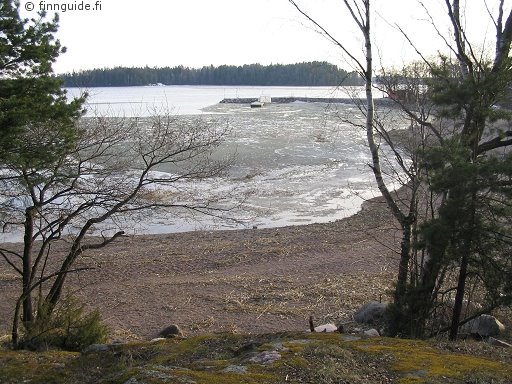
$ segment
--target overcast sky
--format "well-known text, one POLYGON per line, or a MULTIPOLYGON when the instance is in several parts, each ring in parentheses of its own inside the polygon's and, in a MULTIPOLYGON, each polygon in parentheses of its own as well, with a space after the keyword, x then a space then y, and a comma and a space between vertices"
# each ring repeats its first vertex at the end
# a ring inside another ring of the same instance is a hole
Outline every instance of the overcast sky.
MULTIPOLYGON (((101 67, 128 66, 171 66, 238 65, 256 63, 266 64, 324 60, 348 69, 349 65, 335 46, 315 31, 287 0, 83 0, 59 0, 33 1, 21 0, 21 7, 24 16, 33 16, 41 6, 87 4, 96 10, 68 10, 60 13, 60 27, 58 37, 68 50, 54 66, 57 73, 101 67)), ((391 24, 399 23, 424 53, 431 54, 444 45, 435 34, 417 0, 373 0, 374 44, 385 65, 399 65, 414 58, 414 52, 391 24)), ((358 54, 362 52, 361 37, 340 0, 296 0, 302 7, 330 31, 336 38, 358 54)), ((467 19, 477 43, 492 50, 492 25, 483 6, 484 0, 461 0, 467 7, 467 19)), ((448 32, 448 23, 444 10, 444 0, 424 0, 441 31, 448 32)), ((490 7, 496 9, 497 0, 487 0, 490 7)))

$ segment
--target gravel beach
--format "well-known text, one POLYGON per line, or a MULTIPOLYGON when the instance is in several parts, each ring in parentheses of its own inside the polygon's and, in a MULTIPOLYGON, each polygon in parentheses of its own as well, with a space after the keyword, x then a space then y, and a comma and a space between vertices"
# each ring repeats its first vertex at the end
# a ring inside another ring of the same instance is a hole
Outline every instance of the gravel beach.
MULTIPOLYGON (((366 201, 359 213, 345 219, 329 223, 276 228, 218 231, 201 231, 172 234, 135 236, 121 239, 101 250, 86 254, 76 266, 87 266, 95 269, 70 276, 67 287, 70 293, 83 302, 87 309, 99 308, 110 331, 112 340, 136 340, 152 338, 162 329, 171 324, 178 324, 187 335, 225 331, 249 333, 258 333, 308 329, 308 316, 313 315, 316 323, 350 321, 353 311, 368 300, 387 300, 397 267, 399 239, 396 225, 381 197, 366 201)), ((2 295, 0 306, 0 333, 9 334, 15 300, 21 282, 3 261, 0 265, 0 288, 2 295)), ((58 246, 53 249, 58 258, 58 246)))

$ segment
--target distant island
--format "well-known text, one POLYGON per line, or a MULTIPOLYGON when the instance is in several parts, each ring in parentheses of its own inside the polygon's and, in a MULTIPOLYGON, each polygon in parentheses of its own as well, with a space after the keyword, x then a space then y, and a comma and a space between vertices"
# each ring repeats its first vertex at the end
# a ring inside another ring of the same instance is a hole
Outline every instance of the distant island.
POLYGON ((363 81, 357 72, 348 72, 328 62, 319 62, 315 61, 295 64, 273 64, 266 66, 259 64, 251 64, 240 66, 233 66, 223 65, 218 67, 210 66, 199 68, 191 68, 182 66, 158 68, 142 67, 136 68, 130 67, 119 67, 87 70, 60 75, 65 87, 107 87, 130 86, 163 85, 180 85, 273 86, 334 86, 345 85, 349 86, 362 85, 363 81))

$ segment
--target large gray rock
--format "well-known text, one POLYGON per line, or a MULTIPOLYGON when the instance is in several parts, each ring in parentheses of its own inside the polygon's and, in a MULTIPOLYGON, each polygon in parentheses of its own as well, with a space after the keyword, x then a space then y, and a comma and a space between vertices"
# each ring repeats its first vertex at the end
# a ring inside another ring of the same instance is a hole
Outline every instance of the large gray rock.
POLYGON ((388 305, 388 303, 371 302, 364 305, 358 310, 354 313, 354 320, 358 323, 374 325, 380 325, 383 323, 385 311, 388 305))
POLYGON ((497 336, 498 335, 505 330, 504 325, 498 320, 494 317, 489 315, 481 315, 474 319, 463 325, 461 329, 461 333, 476 335, 483 337, 497 336))
POLYGON ((161 331, 158 335, 159 338, 166 338, 183 337, 183 333, 179 326, 173 324, 161 331))
POLYGON ((375 329, 371 329, 364 331, 363 335, 370 337, 380 337, 380 333, 375 329))

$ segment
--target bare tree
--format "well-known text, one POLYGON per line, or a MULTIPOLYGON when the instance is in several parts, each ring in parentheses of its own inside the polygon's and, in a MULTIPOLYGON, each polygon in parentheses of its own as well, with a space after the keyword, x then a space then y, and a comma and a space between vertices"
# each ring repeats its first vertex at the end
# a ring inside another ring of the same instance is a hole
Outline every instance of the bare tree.
POLYGON ((394 296, 396 303, 400 303, 405 291, 408 277, 410 259, 412 227, 416 219, 416 194, 419 183, 414 169, 405 162, 397 146, 394 145, 384 125, 380 123, 376 118, 373 91, 374 93, 374 71, 371 28, 371 17, 370 0, 351 1, 343 0, 347 10, 363 36, 365 60, 360 60, 342 43, 333 36, 322 26, 316 21, 293 0, 288 0, 329 39, 345 53, 365 82, 366 106, 359 106, 366 118, 365 127, 367 140, 371 155, 371 161, 369 165, 373 172, 378 188, 396 219, 401 227, 402 235, 397 283, 394 296), (394 155, 401 172, 405 172, 406 180, 402 184, 411 190, 407 201, 393 192, 394 188, 387 185, 381 159, 383 147, 379 146, 381 141, 385 142, 394 155))
MULTIPOLYGON (((39 316, 33 303, 36 290, 40 292, 37 306, 51 312, 61 297, 68 273, 83 270, 75 267, 75 263, 86 251, 104 247, 125 234, 127 216, 156 209, 169 210, 185 209, 203 213, 220 214, 221 209, 212 196, 204 196, 201 202, 187 194, 183 184, 187 181, 199 180, 221 175, 229 164, 229 159, 214 161, 211 154, 225 138, 228 129, 198 121, 183 121, 167 113, 142 119, 94 117, 81 119, 76 129, 76 140, 49 163, 43 162, 21 164, 17 162, 2 164, 3 170, 0 179, 0 223, 4 231, 23 232, 23 243, 21 247, 0 247, 0 256, 22 277, 22 289, 15 309, 12 331, 13 344, 18 344, 20 314, 27 328, 39 316), (58 242, 65 245, 65 256, 57 262, 49 262, 53 257, 52 246, 58 242), (50 288, 42 290, 43 285, 50 288)), ((52 140, 53 126, 38 125, 27 128, 23 141, 25 154, 41 145, 41 140, 52 140)))

